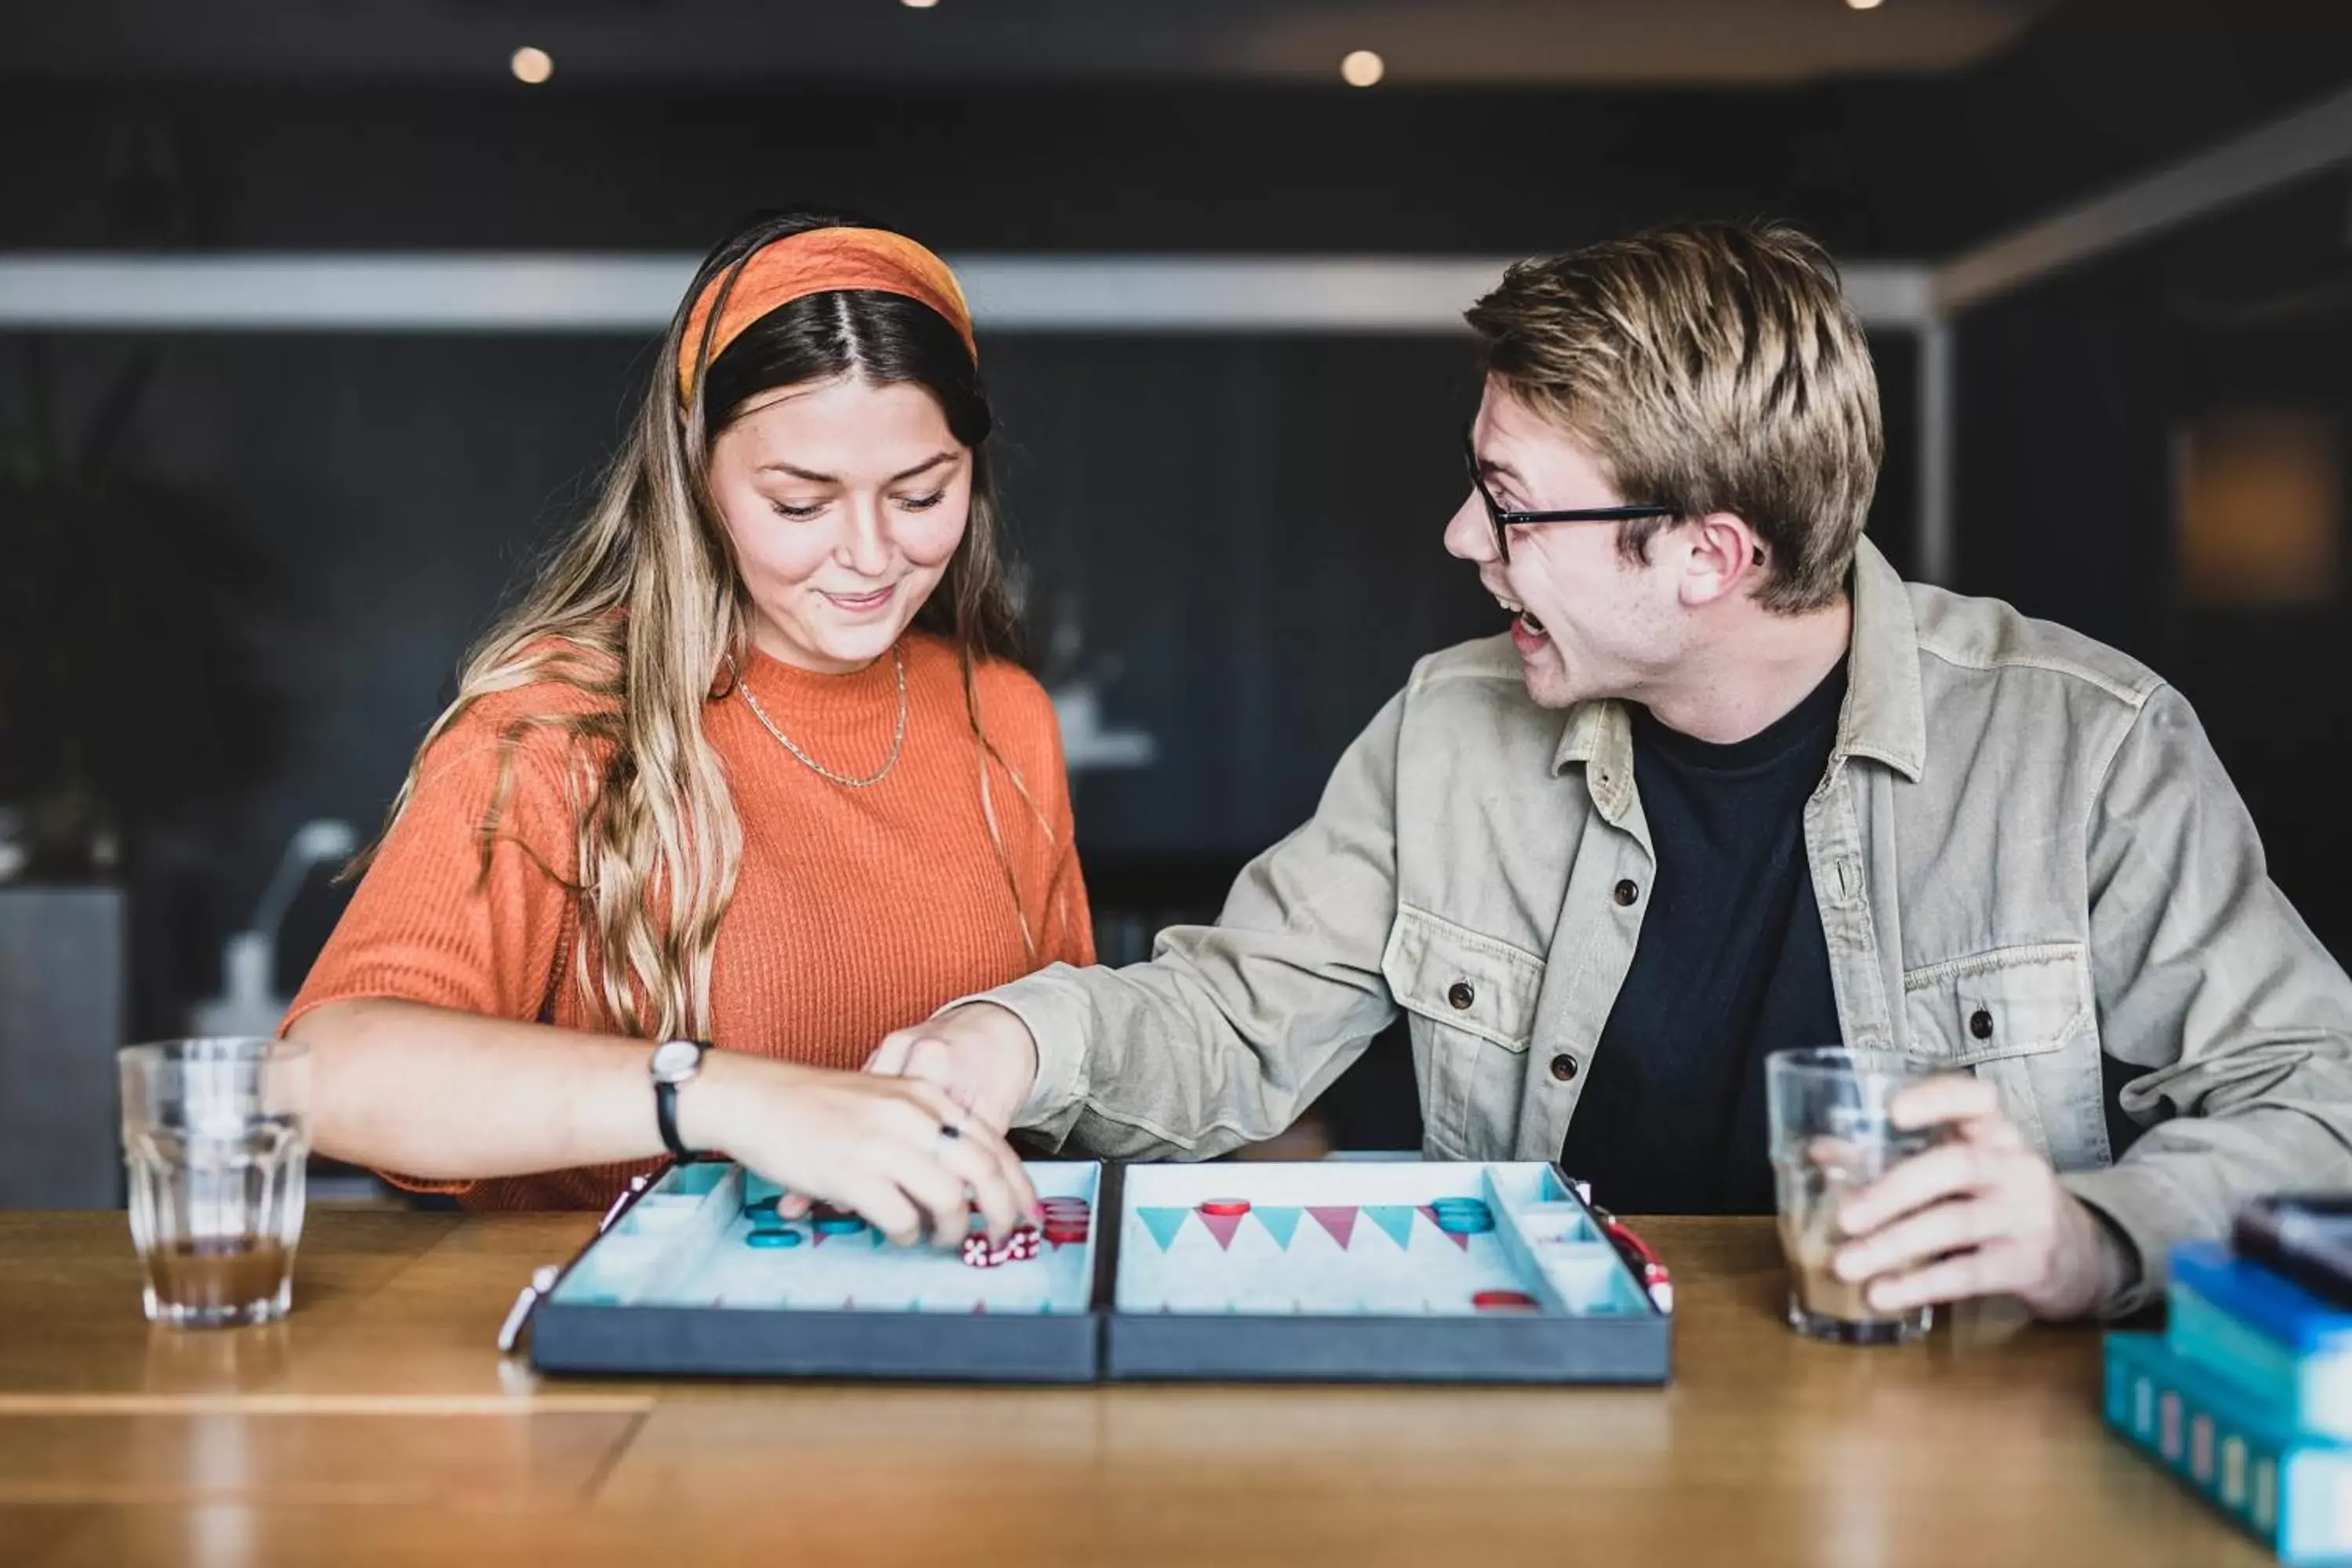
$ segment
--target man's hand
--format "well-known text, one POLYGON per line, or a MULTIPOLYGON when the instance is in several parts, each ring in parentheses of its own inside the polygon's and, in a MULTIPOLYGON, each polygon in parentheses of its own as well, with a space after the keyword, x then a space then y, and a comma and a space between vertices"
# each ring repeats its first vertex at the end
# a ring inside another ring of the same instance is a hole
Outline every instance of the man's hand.
POLYGON ((1006 1131, 1032 1090, 1039 1066, 1035 1044, 1028 1027, 1016 1014, 990 1003, 971 1003, 917 1026, 887 1035, 866 1064, 867 1073, 922 1079, 939 1086, 979 1121, 1000 1134, 1006 1131))
POLYGON ((1832 1268, 1847 1281, 1874 1280, 1867 1299, 1873 1310, 1895 1313, 1927 1304, 1994 1294, 2012 1294, 2042 1319, 2080 1318, 2127 1282, 2132 1262, 2104 1221, 2063 1189, 2052 1168, 2000 1110, 1995 1087, 1973 1077, 1947 1075, 1902 1089, 1888 1108, 1898 1128, 1949 1127, 1952 1139, 1893 1168, 1873 1185, 1849 1195, 1839 1207, 1839 1225, 1852 1239, 1832 1257, 1832 1268))

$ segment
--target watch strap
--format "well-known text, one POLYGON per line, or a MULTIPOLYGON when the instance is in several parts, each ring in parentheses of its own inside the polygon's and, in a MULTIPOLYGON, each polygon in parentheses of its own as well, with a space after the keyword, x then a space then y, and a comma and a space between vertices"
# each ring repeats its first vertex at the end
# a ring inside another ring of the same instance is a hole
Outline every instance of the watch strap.
MULTIPOLYGON (((663 1143, 676 1160, 688 1161, 696 1157, 695 1152, 687 1147, 678 1131, 677 1121, 677 1100, 681 1083, 656 1078, 654 1082, 656 1124, 663 1143)), ((694 1041, 698 1047, 697 1068, 698 1074, 701 1057, 706 1056, 710 1047, 707 1041, 694 1041)))
POLYGON ((676 1114, 677 1084, 658 1080, 655 1086, 656 1121, 661 1139, 672 1156, 679 1162, 693 1159, 693 1152, 686 1147, 678 1131, 676 1114))

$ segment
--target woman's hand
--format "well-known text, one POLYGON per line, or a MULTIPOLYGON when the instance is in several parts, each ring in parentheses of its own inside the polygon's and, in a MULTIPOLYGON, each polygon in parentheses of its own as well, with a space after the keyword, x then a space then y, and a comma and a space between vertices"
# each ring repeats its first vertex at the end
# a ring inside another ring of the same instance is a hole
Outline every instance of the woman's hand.
POLYGON ((959 1246, 968 1232, 970 1208, 976 1203, 992 1239, 1000 1241, 1018 1225, 1038 1223, 1035 1195, 1021 1163, 999 1134, 975 1120, 942 1089, 928 1082, 809 1068, 716 1049, 707 1055, 700 1074, 678 1092, 679 1131, 689 1146, 726 1153, 803 1200, 783 1212, 804 1211, 809 1199, 839 1205, 858 1214, 896 1244, 911 1245, 928 1237, 943 1246, 959 1246))

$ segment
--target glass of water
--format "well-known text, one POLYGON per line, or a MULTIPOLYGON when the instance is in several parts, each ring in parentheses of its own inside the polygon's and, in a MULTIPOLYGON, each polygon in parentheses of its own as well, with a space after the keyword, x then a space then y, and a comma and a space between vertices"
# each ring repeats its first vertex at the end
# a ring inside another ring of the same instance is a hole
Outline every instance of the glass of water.
POLYGON ((178 1326, 231 1326, 276 1321, 289 1309, 291 1268, 304 1214, 311 1063, 305 1046, 265 1038, 199 1038, 133 1046, 118 1053, 131 1236, 145 1269, 144 1308, 150 1321, 178 1326))
POLYGON ((1932 1306, 1893 1314, 1876 1311, 1866 1303, 1870 1280, 1845 1281, 1832 1271, 1830 1259, 1846 1239, 1835 1215, 1843 1195, 1873 1184, 1897 1163, 1940 1142, 1948 1134, 1940 1128, 1898 1131, 1889 1116, 1888 1104, 1899 1089, 1926 1077, 1926 1069, 1898 1053, 1830 1047, 1773 1052, 1765 1062, 1769 1139, 1775 1173, 1780 1237, 1791 1278, 1788 1316, 1791 1327, 1809 1337, 1852 1344, 1904 1343, 1922 1338, 1932 1326, 1932 1306))

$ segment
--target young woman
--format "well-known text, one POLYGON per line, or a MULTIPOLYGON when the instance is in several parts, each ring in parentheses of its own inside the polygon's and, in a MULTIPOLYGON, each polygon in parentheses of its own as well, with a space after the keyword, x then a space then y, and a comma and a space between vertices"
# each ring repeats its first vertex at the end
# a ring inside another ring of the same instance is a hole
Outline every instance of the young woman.
POLYGON ((894 1239, 963 1237, 969 1191, 999 1237, 1031 1212, 1034 1198, 1006 1145, 930 1085, 856 1072, 876 1038, 958 997, 1093 952, 1056 725, 1045 692, 1010 660, 1016 625, 1003 583, 984 444, 992 426, 961 290, 940 259, 905 236, 831 215, 799 212, 757 219, 712 252, 679 309, 634 431, 595 508, 466 663, 457 698, 428 734, 354 897, 284 1026, 315 1050, 317 1146, 478 1208, 600 1206, 667 1150, 727 1153, 803 1195, 849 1205, 894 1239))

